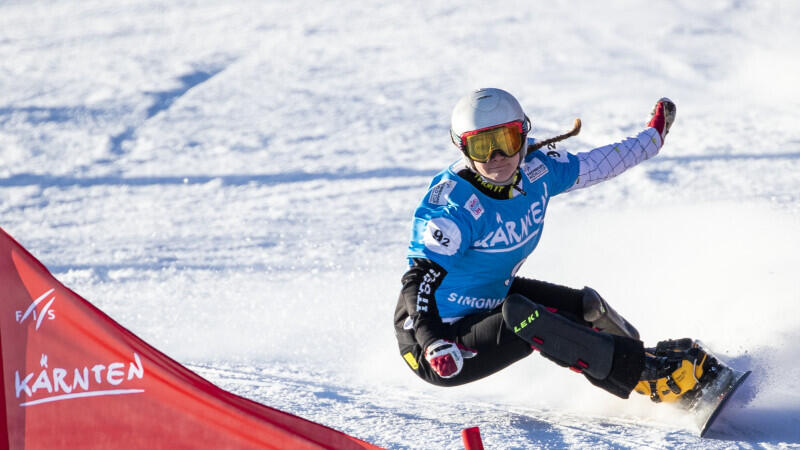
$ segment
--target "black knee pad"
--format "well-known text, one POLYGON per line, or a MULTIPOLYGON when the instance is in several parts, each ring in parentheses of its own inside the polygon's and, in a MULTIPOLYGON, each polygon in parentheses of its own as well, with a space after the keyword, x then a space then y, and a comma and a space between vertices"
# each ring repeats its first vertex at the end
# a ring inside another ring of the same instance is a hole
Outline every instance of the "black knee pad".
POLYGON ((502 312, 507 327, 519 337, 551 359, 560 362, 599 380, 607 378, 611 372, 614 359, 614 340, 612 336, 573 322, 518 294, 511 294, 504 302, 502 312))

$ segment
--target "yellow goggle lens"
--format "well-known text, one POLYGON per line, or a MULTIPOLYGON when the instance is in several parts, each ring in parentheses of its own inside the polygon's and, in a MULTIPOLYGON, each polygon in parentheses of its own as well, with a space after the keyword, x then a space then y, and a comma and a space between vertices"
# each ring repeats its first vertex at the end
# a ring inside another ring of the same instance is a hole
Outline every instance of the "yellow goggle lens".
POLYGON ((504 126, 478 132, 463 138, 467 154, 471 159, 481 162, 488 162, 492 154, 495 150, 499 150, 508 157, 513 156, 520 151, 522 142, 521 126, 514 124, 517 126, 504 126))

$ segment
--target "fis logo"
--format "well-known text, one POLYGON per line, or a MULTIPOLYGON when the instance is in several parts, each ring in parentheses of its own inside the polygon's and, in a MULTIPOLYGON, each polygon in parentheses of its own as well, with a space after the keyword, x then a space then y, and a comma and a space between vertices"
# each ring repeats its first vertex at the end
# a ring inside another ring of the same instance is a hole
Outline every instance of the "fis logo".
POLYGON ((52 295, 55 289, 50 289, 33 301, 31 305, 25 311, 17 310, 15 314, 15 319, 17 323, 22 324, 30 318, 30 323, 35 323, 35 329, 38 330, 45 319, 50 320, 54 320, 56 316, 55 314, 55 310, 51 308, 56 298, 55 295, 52 295), (38 305, 44 302, 47 298, 47 301, 42 308, 37 309, 38 305))
POLYGON ((519 325, 515 325, 514 328, 514 332, 518 334, 519 332, 529 324, 533 322, 535 319, 539 317, 539 313, 538 310, 535 310, 534 313, 530 314, 527 318, 520 322, 519 325))

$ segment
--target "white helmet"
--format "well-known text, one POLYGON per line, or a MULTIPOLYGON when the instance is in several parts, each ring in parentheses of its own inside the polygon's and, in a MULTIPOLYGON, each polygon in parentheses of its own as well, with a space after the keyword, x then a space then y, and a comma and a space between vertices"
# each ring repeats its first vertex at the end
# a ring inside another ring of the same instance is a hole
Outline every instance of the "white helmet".
MULTIPOLYGON (((454 107, 451 118, 451 138, 454 144, 466 155, 466 150, 461 136, 467 133, 513 122, 521 122, 522 126, 521 142, 523 147, 527 147, 526 138, 531 127, 530 122, 519 103, 511 94, 503 90, 494 88, 484 88, 475 91, 461 98, 454 107)), ((524 158, 527 148, 522 148, 522 158, 524 158)))

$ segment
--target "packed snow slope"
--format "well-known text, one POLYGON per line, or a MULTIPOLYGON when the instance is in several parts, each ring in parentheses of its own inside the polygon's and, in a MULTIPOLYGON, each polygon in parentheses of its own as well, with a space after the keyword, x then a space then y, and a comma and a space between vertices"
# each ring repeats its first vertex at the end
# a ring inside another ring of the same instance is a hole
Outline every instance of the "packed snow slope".
POLYGON ((226 389, 390 448, 459 448, 461 427, 480 426, 487 448, 800 447, 800 348, 800 280, 800 127, 799 4, 791 1, 563 2, 490 2, 78 1, 53 2, 8 1, 0 3, 0 225, 45 263, 55 276, 144 339, 226 389), (461 95, 482 86, 502 87, 517 96, 533 121, 533 135, 542 139, 563 132, 580 116, 584 130, 561 147, 578 153, 640 131, 655 100, 666 95, 678 104, 678 118, 660 155, 611 181, 553 199, 541 244, 520 274, 576 287, 593 286, 639 328, 646 343, 687 336, 701 339, 731 364, 754 373, 707 440, 700 440, 679 412, 636 395, 625 402, 592 387, 580 377, 535 355, 485 380, 461 388, 439 389, 417 380, 398 354, 391 325, 413 211, 433 174, 458 157, 448 135, 450 109, 461 95))

